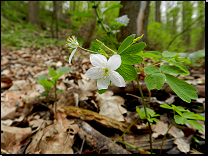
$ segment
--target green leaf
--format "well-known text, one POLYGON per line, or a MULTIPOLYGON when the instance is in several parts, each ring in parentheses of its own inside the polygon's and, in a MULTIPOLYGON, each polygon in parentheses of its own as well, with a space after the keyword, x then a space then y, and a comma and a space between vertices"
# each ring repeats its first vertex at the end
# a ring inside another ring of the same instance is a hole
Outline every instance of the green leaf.
MULTIPOLYGON (((155 111, 149 108, 146 108, 148 114, 152 117, 157 113, 153 112, 155 111)), ((142 107, 141 110, 141 112, 145 114, 144 107, 142 107)))
POLYGON ((196 121, 192 120, 187 120, 189 123, 200 131, 204 133, 204 129, 203 131, 204 128, 201 124, 196 121))
POLYGON ((129 36, 124 40, 119 48, 117 53, 119 54, 120 53, 128 46, 131 44, 135 37, 135 34, 133 34, 129 36))
POLYGON ((99 46, 101 45, 96 42, 92 42, 91 47, 92 52, 93 51, 98 51, 101 47, 99 46))
POLYGON ((61 93, 65 91, 62 89, 60 89, 55 92, 57 93, 61 93))
POLYGON ((191 101, 191 99, 197 99, 198 97, 197 93, 196 95, 197 89, 195 88, 191 85, 186 82, 185 82, 182 80, 178 79, 178 78, 168 74, 165 74, 167 82, 171 88, 182 100, 187 102, 190 103, 191 101))
POLYGON ((141 112, 141 110, 137 107, 136 106, 136 110, 140 116, 141 119, 144 119, 145 118, 145 114, 141 112))
POLYGON ((101 94, 105 93, 108 89, 104 89, 100 90, 97 89, 98 93, 101 94))
POLYGON ((160 73, 160 71, 157 67, 150 65, 149 65, 144 68, 144 72, 147 74, 160 73))
POLYGON ((70 67, 61 67, 57 69, 56 72, 58 74, 67 73, 68 71, 72 71, 72 68, 70 67))
POLYGON ((37 80, 48 80, 50 78, 44 75, 37 75, 37 80))
POLYGON ((146 85, 149 90, 152 90, 156 88, 158 90, 160 90, 162 87, 165 81, 165 75, 161 73, 152 73, 154 74, 149 74, 145 77, 145 81, 146 85))
POLYGON ((161 53, 156 51, 147 51, 149 52, 145 52, 143 55, 144 58, 148 58, 152 57, 155 58, 153 57, 158 58, 162 58, 163 57, 161 53))
POLYGON ((190 74, 186 67, 182 65, 182 63, 181 62, 177 62, 174 60, 167 60, 168 62, 176 66, 186 73, 187 73, 188 76, 190 74))
POLYGON ((41 93, 40 97, 43 97, 47 95, 46 91, 45 91, 41 93))
POLYGON ((179 70, 181 69, 175 66, 165 65, 161 65, 160 68, 161 72, 168 73, 177 74, 184 75, 188 76, 190 74, 186 74, 188 73, 181 70, 179 70))
POLYGON ((153 121, 158 122, 158 119, 156 118, 152 118, 153 121))
POLYGON ((162 54, 163 57, 174 57, 177 53, 174 52, 164 51, 162 54))
POLYGON ((56 71, 52 68, 50 66, 46 66, 48 67, 49 75, 52 77, 57 75, 56 71))
POLYGON ((122 55, 124 54, 120 55, 121 57, 122 63, 125 64, 130 65, 134 65, 142 62, 143 60, 143 58, 141 56, 128 54, 126 54, 122 55))
POLYGON ((136 79, 137 75, 137 73, 134 67, 130 65, 122 64, 121 65, 116 71, 124 78, 124 80, 129 82, 135 79, 136 79))
POLYGON ((114 8, 118 8, 116 7, 122 8, 124 6, 120 4, 114 4, 109 7, 104 11, 103 10, 103 14, 108 11, 114 8))
POLYGON ((166 109, 174 109, 172 107, 167 104, 163 103, 163 104, 159 106, 166 109))
POLYGON ((60 79, 58 78, 64 74, 65 73, 60 73, 62 74, 56 75, 52 77, 54 81, 53 80, 54 84, 56 84, 58 79, 60 79))
POLYGON ((45 89, 50 90, 50 89, 53 85, 53 83, 49 81, 45 80, 39 80, 39 82, 45 89))
POLYGON ((99 52, 99 53, 107 57, 107 55, 105 51, 101 49, 97 51, 99 52))
POLYGON ((193 112, 186 112, 182 114, 182 117, 189 119, 194 119, 201 120, 205 121, 205 117, 202 116, 198 114, 196 114, 193 112))
POLYGON ((136 55, 137 54, 143 50, 146 44, 143 42, 139 43, 138 43, 131 46, 126 49, 121 53, 120 54, 122 62, 122 63, 130 65, 134 65, 142 62, 143 60, 144 59, 140 56, 136 55))
POLYGON ((186 118, 182 117, 178 115, 174 115, 175 122, 178 124, 180 124, 184 125, 186 121, 186 118))
POLYGON ((73 11, 67 11, 68 14, 69 12, 69 14, 81 17, 90 18, 94 19, 94 14, 91 12, 85 12, 81 11, 83 12, 73 11))

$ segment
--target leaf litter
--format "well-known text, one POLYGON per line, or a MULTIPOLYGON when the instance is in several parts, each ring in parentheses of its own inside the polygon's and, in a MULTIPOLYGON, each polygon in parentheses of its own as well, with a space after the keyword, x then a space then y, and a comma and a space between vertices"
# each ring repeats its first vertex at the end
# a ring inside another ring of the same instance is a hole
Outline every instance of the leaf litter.
MULTIPOLYGON (((65 74, 61 76, 58 82, 57 88, 65 90, 63 93, 58 93, 58 109, 66 107, 73 107, 89 109, 105 116, 102 123, 92 115, 87 117, 86 114, 82 114, 78 108, 76 116, 70 116, 65 112, 59 111, 54 114, 52 109, 47 107, 44 98, 37 97, 45 90, 42 86, 36 83, 37 75, 43 75, 48 76, 47 65, 56 69, 59 67, 69 67, 68 60, 62 59, 69 55, 69 50, 61 47, 44 47, 43 49, 27 48, 22 48, 14 52, 11 48, 2 47, 1 76, 1 126, 2 134, 1 138, 2 150, 13 154, 71 154, 76 153, 77 149, 79 153, 96 153, 97 150, 93 150, 89 143, 83 141, 78 144, 74 142, 80 139, 77 135, 80 130, 80 125, 75 121, 79 116, 81 120, 87 121, 93 125, 96 130, 99 126, 114 130, 114 135, 106 133, 109 138, 118 138, 123 129, 116 124, 118 123, 128 126, 139 116, 135 114, 135 105, 142 106, 141 101, 136 98, 127 96, 118 90, 115 93, 114 86, 111 86, 108 91, 101 95, 97 94, 96 80, 89 80, 84 74, 91 66, 89 59, 85 57, 79 57, 79 54, 84 55, 87 54, 79 49, 72 61, 73 71, 65 74), (96 121, 96 125, 92 123, 88 121, 96 121), (81 148, 81 144, 85 145, 81 148)), ((167 136, 163 148, 165 152, 177 150, 183 153, 194 153, 195 149, 190 149, 191 145, 187 140, 188 134, 187 128, 192 130, 195 136, 199 138, 205 139, 205 133, 199 132, 189 124, 189 126, 186 122, 186 126, 172 127, 167 136)), ((148 128, 144 120, 140 119, 131 129, 129 133, 124 135, 124 141, 125 141, 145 150, 150 150, 148 140, 148 128)), ((205 109, 205 102, 203 94, 203 90, 198 90, 202 95, 190 106, 184 105, 176 96, 169 92, 169 96, 161 98, 158 93, 153 92, 151 96, 156 98, 152 101, 145 100, 150 107, 157 112, 162 109, 157 107, 162 103, 183 105, 184 108, 189 108, 197 110, 199 106, 205 109)), ((153 149, 160 149, 161 142, 161 138, 166 132, 172 121, 171 112, 166 116, 161 116, 157 124, 153 123, 153 149)), ((204 73, 199 71, 193 71, 194 75, 189 77, 181 76, 180 78, 191 84, 201 86, 205 84, 204 73)), ((127 83, 128 92, 136 95, 134 89, 128 87, 133 84, 127 83)), ((140 151, 126 147, 126 149, 133 153, 137 153, 140 151)), ((55 102, 53 94, 50 100, 51 105, 55 102)), ((148 93, 144 90, 144 95, 148 97, 148 93)), ((201 124, 204 125, 203 121, 201 124)))

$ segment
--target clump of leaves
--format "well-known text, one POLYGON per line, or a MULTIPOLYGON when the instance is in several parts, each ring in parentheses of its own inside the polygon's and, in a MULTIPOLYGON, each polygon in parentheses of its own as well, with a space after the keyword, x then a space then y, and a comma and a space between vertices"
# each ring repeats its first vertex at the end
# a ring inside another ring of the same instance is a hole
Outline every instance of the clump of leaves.
POLYGON ((183 125, 187 122, 186 121, 192 125, 193 126, 200 131, 204 132, 203 130, 203 126, 198 122, 194 120, 200 120, 205 121, 205 117, 202 116, 198 114, 195 114, 195 113, 183 108, 182 106, 176 106, 172 104, 170 107, 168 104, 164 104, 159 106, 166 109, 172 109, 174 111, 174 119, 177 124, 179 124, 183 125), (177 114, 175 114, 176 111, 177 114))
MULTIPOLYGON (((68 72, 68 71, 72 71, 72 68, 68 67, 61 67, 56 70, 48 66, 46 67, 48 67, 49 75, 51 77, 48 77, 44 75, 38 75, 37 78, 37 83, 43 86, 45 90, 45 91, 41 93, 41 96, 46 96, 47 103, 49 106, 49 97, 50 97, 49 95, 51 87, 54 86, 55 90, 53 93, 55 94, 55 105, 56 103, 57 97, 57 93, 60 93, 64 91, 65 90, 57 90, 57 84, 59 77, 68 72)), ((55 106, 55 113, 56 111, 56 104, 55 106)))

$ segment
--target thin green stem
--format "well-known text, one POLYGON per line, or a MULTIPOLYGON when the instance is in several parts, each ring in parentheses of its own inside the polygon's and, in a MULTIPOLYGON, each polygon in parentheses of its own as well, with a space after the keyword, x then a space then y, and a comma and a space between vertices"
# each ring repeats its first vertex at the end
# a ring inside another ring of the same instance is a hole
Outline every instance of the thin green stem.
MULTIPOLYGON (((119 140, 115 140, 115 141, 123 144, 137 150, 138 151, 143 151, 145 150, 135 147, 135 146, 123 141, 119 140)), ((147 152, 149 154, 151 153, 147 151, 144 152, 147 152)))
MULTIPOLYGON (((138 86, 142 99, 143 104, 146 117, 146 119, 148 119, 148 117, 146 106, 143 94, 141 87, 139 83, 138 77, 136 78, 138 86)), ((148 122, 149 132, 150 145, 151 153, 152 155, 152 132, 150 131, 152 131, 150 122, 149 121, 150 120, 147 120, 148 122)))
POLYGON ((57 87, 55 82, 54 88, 55 86, 55 114, 57 110, 57 95, 56 91, 57 87))
POLYGON ((132 43, 119 53, 119 55, 129 47, 135 42, 132 42, 132 43))
POLYGON ((127 128, 121 136, 120 139, 121 140, 127 131, 137 122, 139 118, 137 118, 131 125, 127 127, 127 128))
POLYGON ((172 126, 176 124, 174 122, 169 128, 167 132, 166 133, 163 138, 161 147, 160 152, 161 155, 163 145, 165 140, 166 136, 172 127, 172 126))

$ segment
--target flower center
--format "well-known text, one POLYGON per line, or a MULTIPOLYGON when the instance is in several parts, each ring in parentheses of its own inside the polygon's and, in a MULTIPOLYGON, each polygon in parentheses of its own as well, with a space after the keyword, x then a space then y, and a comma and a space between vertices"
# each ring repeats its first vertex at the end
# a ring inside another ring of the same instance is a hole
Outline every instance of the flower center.
MULTIPOLYGON (((106 77, 108 79, 110 77, 111 73, 109 69, 110 68, 105 67, 107 68, 101 68, 101 70, 104 70, 100 73, 99 77, 100 75, 100 79, 102 79, 102 77, 105 81, 106 77)), ((100 69, 100 68, 99 67, 99 69, 100 69)), ((99 70, 98 71, 99 73, 99 70)))

